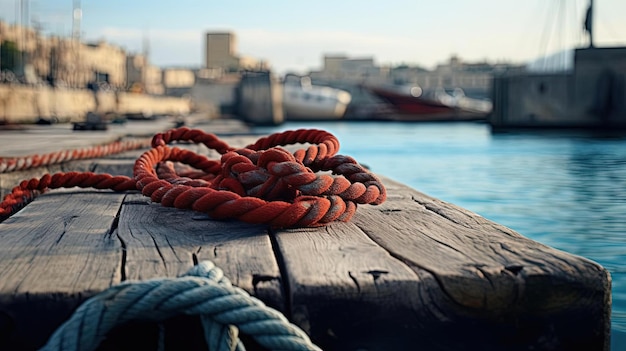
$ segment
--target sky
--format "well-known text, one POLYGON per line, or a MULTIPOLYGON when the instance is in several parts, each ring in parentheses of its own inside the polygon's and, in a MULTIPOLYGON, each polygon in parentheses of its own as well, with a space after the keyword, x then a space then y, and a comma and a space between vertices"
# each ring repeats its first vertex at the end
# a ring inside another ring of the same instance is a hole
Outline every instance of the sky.
MULTIPOLYGON (((418 65, 430 69, 456 55, 466 62, 522 63, 562 50, 587 45, 587 39, 583 31, 583 20, 589 0, 384 0, 380 1, 358 0, 318 0, 314 1, 286 0, 232 0, 226 1, 204 0, 0 0, 0 19, 10 23, 25 21, 39 24, 44 35, 70 36, 72 29, 72 11, 74 3, 80 3, 82 14, 80 30, 83 42, 103 40, 120 46, 130 53, 142 53, 145 41, 149 43, 149 59, 152 64, 162 67, 202 67, 204 60, 205 33, 211 31, 231 31, 237 36, 237 54, 267 61, 275 72, 283 74, 287 72, 304 73, 322 68, 324 55, 343 55, 353 58, 373 58, 377 65, 418 65), (20 8, 28 3, 28 15, 20 8)), ((594 39, 596 46, 626 45, 626 0, 595 0, 594 21, 594 39)))

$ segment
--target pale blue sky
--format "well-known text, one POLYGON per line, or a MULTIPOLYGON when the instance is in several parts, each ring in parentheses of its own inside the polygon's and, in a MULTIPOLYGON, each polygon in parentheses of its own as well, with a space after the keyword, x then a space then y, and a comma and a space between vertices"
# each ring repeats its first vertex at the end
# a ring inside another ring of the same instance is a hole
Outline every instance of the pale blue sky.
MULTIPOLYGON (((143 37, 149 37, 151 63, 161 66, 201 66, 203 61, 204 32, 216 30, 234 32, 238 38, 238 54, 267 60, 276 71, 282 73, 291 70, 303 72, 321 67, 323 54, 344 54, 351 57, 374 57, 377 64, 419 64, 430 68, 449 59, 451 54, 457 54, 465 61, 522 62, 563 49, 586 44, 581 25, 589 0, 429 0, 386 0, 382 1, 350 0, 283 1, 271 0, 257 1, 233 0, 229 1, 189 0, 168 1, 148 0, 81 0, 83 13, 81 30, 84 40, 102 39, 121 46, 130 52, 141 52, 143 37)), ((597 45, 626 45, 626 0, 595 0, 595 36, 597 45)), ((41 22, 44 32, 49 34, 70 35, 73 0, 30 0, 30 19, 41 22)), ((29 0, 0 0, 0 18, 12 23, 19 14, 19 4, 29 0)))

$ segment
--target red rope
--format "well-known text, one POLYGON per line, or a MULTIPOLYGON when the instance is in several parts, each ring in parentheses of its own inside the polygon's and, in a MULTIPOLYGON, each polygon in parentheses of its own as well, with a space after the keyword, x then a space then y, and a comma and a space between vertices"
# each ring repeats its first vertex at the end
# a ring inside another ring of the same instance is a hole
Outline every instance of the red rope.
POLYGON ((386 198, 385 188, 375 175, 369 172, 350 157, 338 155, 339 143, 334 135, 320 130, 299 130, 273 134, 241 149, 235 149, 212 134, 183 127, 155 135, 152 140, 152 147, 136 160, 133 171, 134 178, 104 174, 70 172, 46 175, 41 178, 23 182, 9 193, 0 205, 0 219, 8 217, 37 195, 49 188, 70 187, 88 187, 120 191, 138 189, 152 200, 165 206, 204 212, 216 219, 236 219, 251 223, 266 223, 274 227, 298 227, 323 225, 333 221, 348 221, 355 212, 358 204, 381 204, 386 198), (223 155, 218 162, 188 150, 167 146, 172 141, 190 141, 203 144, 223 155), (279 146, 298 143, 310 145, 293 153, 287 151, 279 146), (194 170, 181 170, 184 165, 194 170), (333 176, 319 171, 332 172, 333 176))
POLYGON ((63 150, 40 155, 33 155, 22 157, 0 158, 0 174, 5 173, 56 164, 73 160, 96 158, 103 157, 109 155, 137 149, 149 147, 150 143, 149 140, 130 140, 126 141, 117 141, 107 144, 72 150, 63 150))

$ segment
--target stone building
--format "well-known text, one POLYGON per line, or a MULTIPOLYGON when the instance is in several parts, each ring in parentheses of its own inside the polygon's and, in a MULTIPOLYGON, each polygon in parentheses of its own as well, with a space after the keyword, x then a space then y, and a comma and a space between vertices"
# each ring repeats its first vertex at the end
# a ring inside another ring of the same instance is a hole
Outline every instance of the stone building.
POLYGON ((477 62, 471 63, 463 62, 457 55, 452 55, 448 62, 437 65, 434 70, 428 70, 420 67, 400 66, 391 70, 390 75, 390 79, 393 83, 400 84, 416 84, 424 89, 429 90, 439 88, 451 90, 457 88, 461 88, 467 93, 485 98, 491 88, 494 75, 504 71, 515 70, 523 70, 522 66, 507 64, 492 64, 485 62, 477 62))
POLYGON ((162 76, 162 80, 166 95, 171 96, 183 96, 189 94, 196 81, 195 74, 191 69, 179 68, 169 68, 163 69, 162 76))
POLYGON ((435 69, 430 70, 417 66, 402 65, 391 68, 387 66, 380 66, 376 64, 373 58, 352 58, 342 55, 324 55, 323 70, 316 72, 311 72, 311 77, 320 82, 331 82, 335 83, 339 81, 349 84, 380 84, 417 85, 426 90, 430 90, 442 88, 451 90, 456 88, 460 88, 469 93, 483 97, 487 95, 492 84, 493 76, 503 71, 519 70, 523 67, 507 64, 491 64, 484 62, 469 63, 463 62, 458 56, 453 55, 448 62, 437 65, 435 69))
POLYGON ((87 83, 91 81, 105 82, 114 87, 120 88, 125 86, 126 82, 126 52, 119 47, 111 45, 103 41, 96 43, 82 44, 78 45, 77 57, 80 64, 79 69, 81 75, 79 78, 80 83, 87 83))
POLYGON ((129 90, 133 92, 141 92, 156 95, 160 95, 164 93, 164 87, 162 83, 162 70, 158 67, 149 64, 146 56, 139 54, 135 55, 130 55, 126 57, 126 72, 127 76, 126 85, 129 90))
POLYGON ((339 80, 347 82, 358 83, 378 83, 388 80, 389 72, 389 68, 385 66, 378 66, 372 57, 352 58, 341 55, 325 55, 323 61, 323 67, 321 71, 315 72, 311 72, 311 79, 327 81, 335 81, 339 80))
POLYGON ((53 36, 49 37, 43 36, 33 29, 0 21, 0 42, 15 42, 20 53, 20 57, 14 73, 22 78, 24 82, 29 83, 48 82, 55 85, 60 85, 77 88, 85 88, 89 83, 98 82, 105 82, 114 88, 124 88, 126 84, 126 53, 121 48, 102 42, 85 44, 75 39, 53 36))

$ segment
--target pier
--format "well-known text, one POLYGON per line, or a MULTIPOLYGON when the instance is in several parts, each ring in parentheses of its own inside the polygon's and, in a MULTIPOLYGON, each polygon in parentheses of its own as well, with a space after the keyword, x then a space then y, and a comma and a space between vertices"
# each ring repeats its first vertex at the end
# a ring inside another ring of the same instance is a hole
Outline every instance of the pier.
MULTIPOLYGON (((455 205, 438 200, 377 173, 387 192, 386 202, 376 205, 359 205, 353 217, 347 222, 336 221, 317 227, 280 228, 236 220, 216 220, 203 213, 164 206, 135 190, 117 192, 84 188, 49 190, 0 223, 0 349, 27 350, 41 348, 60 325, 87 299, 120 283, 181 276, 200 261, 212 261, 234 285, 266 303, 304 331, 323 350, 454 350, 465 349, 490 350, 609 350, 611 281, 608 271, 595 262, 537 243, 512 230, 455 205)), ((22 157, 34 154, 87 147, 116 140, 142 139, 174 127, 170 120, 128 123, 128 128, 111 129, 105 133, 69 131, 59 125, 42 133, 35 128, 25 132, 1 131, 3 157, 22 157)), ((160 323, 142 322, 122 326, 107 337, 103 349, 129 349, 135 339, 147 349, 154 349, 161 339, 166 349, 206 349, 198 318, 180 315, 160 323)), ((55 172, 87 171, 132 177, 134 164, 150 147, 146 146, 125 152, 0 173, 0 188, 4 197, 20 180, 55 172)), ((228 144, 237 148, 252 144, 259 138, 238 121, 216 120, 195 123, 190 127, 214 134, 228 144)), ((185 142, 172 145, 219 160, 220 154, 200 144, 185 142)), ((243 335, 248 349, 262 349, 243 335)), ((300 145, 288 145, 289 151, 300 145)))

